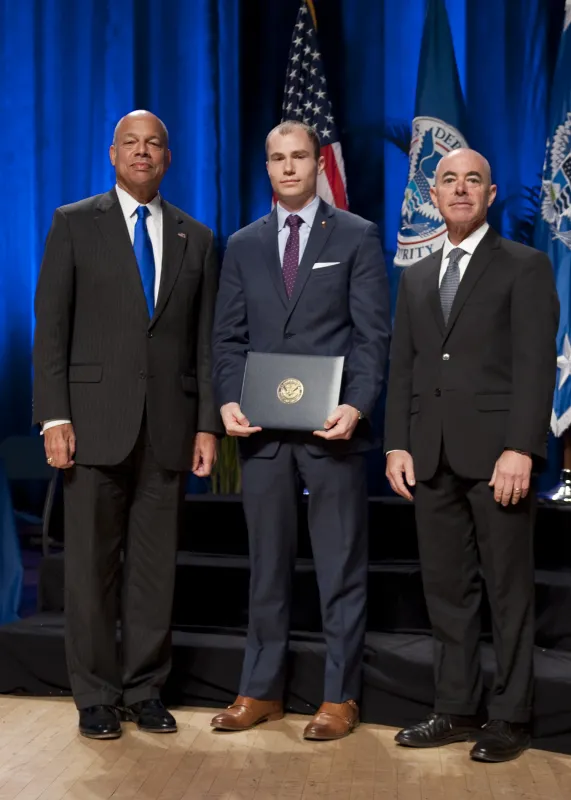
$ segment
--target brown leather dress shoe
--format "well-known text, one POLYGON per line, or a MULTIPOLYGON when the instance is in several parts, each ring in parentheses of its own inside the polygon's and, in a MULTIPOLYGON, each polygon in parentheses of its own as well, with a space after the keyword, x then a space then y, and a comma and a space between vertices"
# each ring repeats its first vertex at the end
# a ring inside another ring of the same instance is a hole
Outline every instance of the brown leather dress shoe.
POLYGON ((324 702, 311 721, 306 727, 303 735, 305 739, 318 740, 330 740, 342 738, 351 733, 359 724, 359 710, 356 701, 350 700, 343 703, 324 702))
POLYGON ((235 702, 224 711, 213 718, 211 722, 212 727, 219 730, 234 731, 242 731, 253 727, 260 723, 282 719, 284 715, 282 701, 272 701, 258 700, 250 697, 238 696, 235 702))

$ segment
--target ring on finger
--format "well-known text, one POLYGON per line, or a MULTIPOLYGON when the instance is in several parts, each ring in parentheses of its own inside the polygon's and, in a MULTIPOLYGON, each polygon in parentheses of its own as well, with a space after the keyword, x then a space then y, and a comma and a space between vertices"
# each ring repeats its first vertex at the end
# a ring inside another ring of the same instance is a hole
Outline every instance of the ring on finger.
POLYGON ((513 490, 515 494, 517 494, 521 493, 521 489, 519 488, 514 488, 514 490, 513 490))
POLYGON ((53 459, 51 456, 47 458, 47 464, 50 465, 53 463, 53 459))

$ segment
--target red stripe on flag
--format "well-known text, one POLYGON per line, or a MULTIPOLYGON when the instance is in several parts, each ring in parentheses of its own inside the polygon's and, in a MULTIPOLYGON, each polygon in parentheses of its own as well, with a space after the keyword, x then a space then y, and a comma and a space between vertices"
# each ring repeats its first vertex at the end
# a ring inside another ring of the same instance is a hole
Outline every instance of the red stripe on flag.
POLYGON ((348 203, 345 186, 342 175, 339 169, 332 145, 326 145, 321 148, 321 154, 325 160, 325 166, 324 171, 327 177, 334 199, 334 205, 338 208, 348 210, 348 203))

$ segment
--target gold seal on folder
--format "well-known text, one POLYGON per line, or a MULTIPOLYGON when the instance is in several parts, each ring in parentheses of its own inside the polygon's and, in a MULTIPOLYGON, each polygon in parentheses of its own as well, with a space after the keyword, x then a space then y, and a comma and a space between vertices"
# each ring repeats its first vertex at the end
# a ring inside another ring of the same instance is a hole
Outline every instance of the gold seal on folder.
POLYGON ((293 378, 287 378, 280 383, 277 390, 278 399, 285 404, 294 404, 300 401, 304 392, 304 386, 300 380, 293 378))

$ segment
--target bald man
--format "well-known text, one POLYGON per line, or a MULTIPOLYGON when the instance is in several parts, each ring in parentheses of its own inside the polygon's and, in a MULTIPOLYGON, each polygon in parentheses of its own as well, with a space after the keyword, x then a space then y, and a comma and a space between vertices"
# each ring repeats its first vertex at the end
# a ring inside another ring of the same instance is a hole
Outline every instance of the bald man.
POLYGON ((214 462, 220 421, 212 396, 210 342, 218 274, 212 231, 165 201, 157 192, 171 161, 166 127, 156 116, 136 110, 119 121, 109 153, 117 181, 112 191, 56 209, 47 240, 36 295, 36 324, 34 348, 34 422, 42 426, 47 462, 64 471, 66 648, 71 687, 79 713, 79 731, 90 738, 118 738, 122 719, 135 721, 143 731, 175 732, 177 723, 160 701, 160 690, 170 670, 170 625, 175 568, 179 500, 182 473, 190 469, 198 476, 208 476, 214 462), (116 645, 117 619, 121 619, 121 647, 116 645))
POLYGON ((529 724, 532 702, 534 622, 533 521, 534 499, 533 476, 546 457, 546 444, 556 369, 556 337, 559 309, 550 261, 545 254, 500 237, 486 222, 487 211, 497 195, 486 159, 474 151, 461 148, 440 160, 431 196, 449 231, 443 247, 402 273, 396 313, 386 414, 387 476, 394 491, 411 501, 414 497, 424 591, 433 631, 436 693, 434 711, 427 720, 400 732, 395 741, 409 747, 432 747, 459 741, 476 740, 470 756, 477 761, 503 761, 517 757, 529 744, 529 724), (486 724, 479 650, 481 575, 485 581, 491 609, 496 659, 495 679, 487 700, 486 724))

